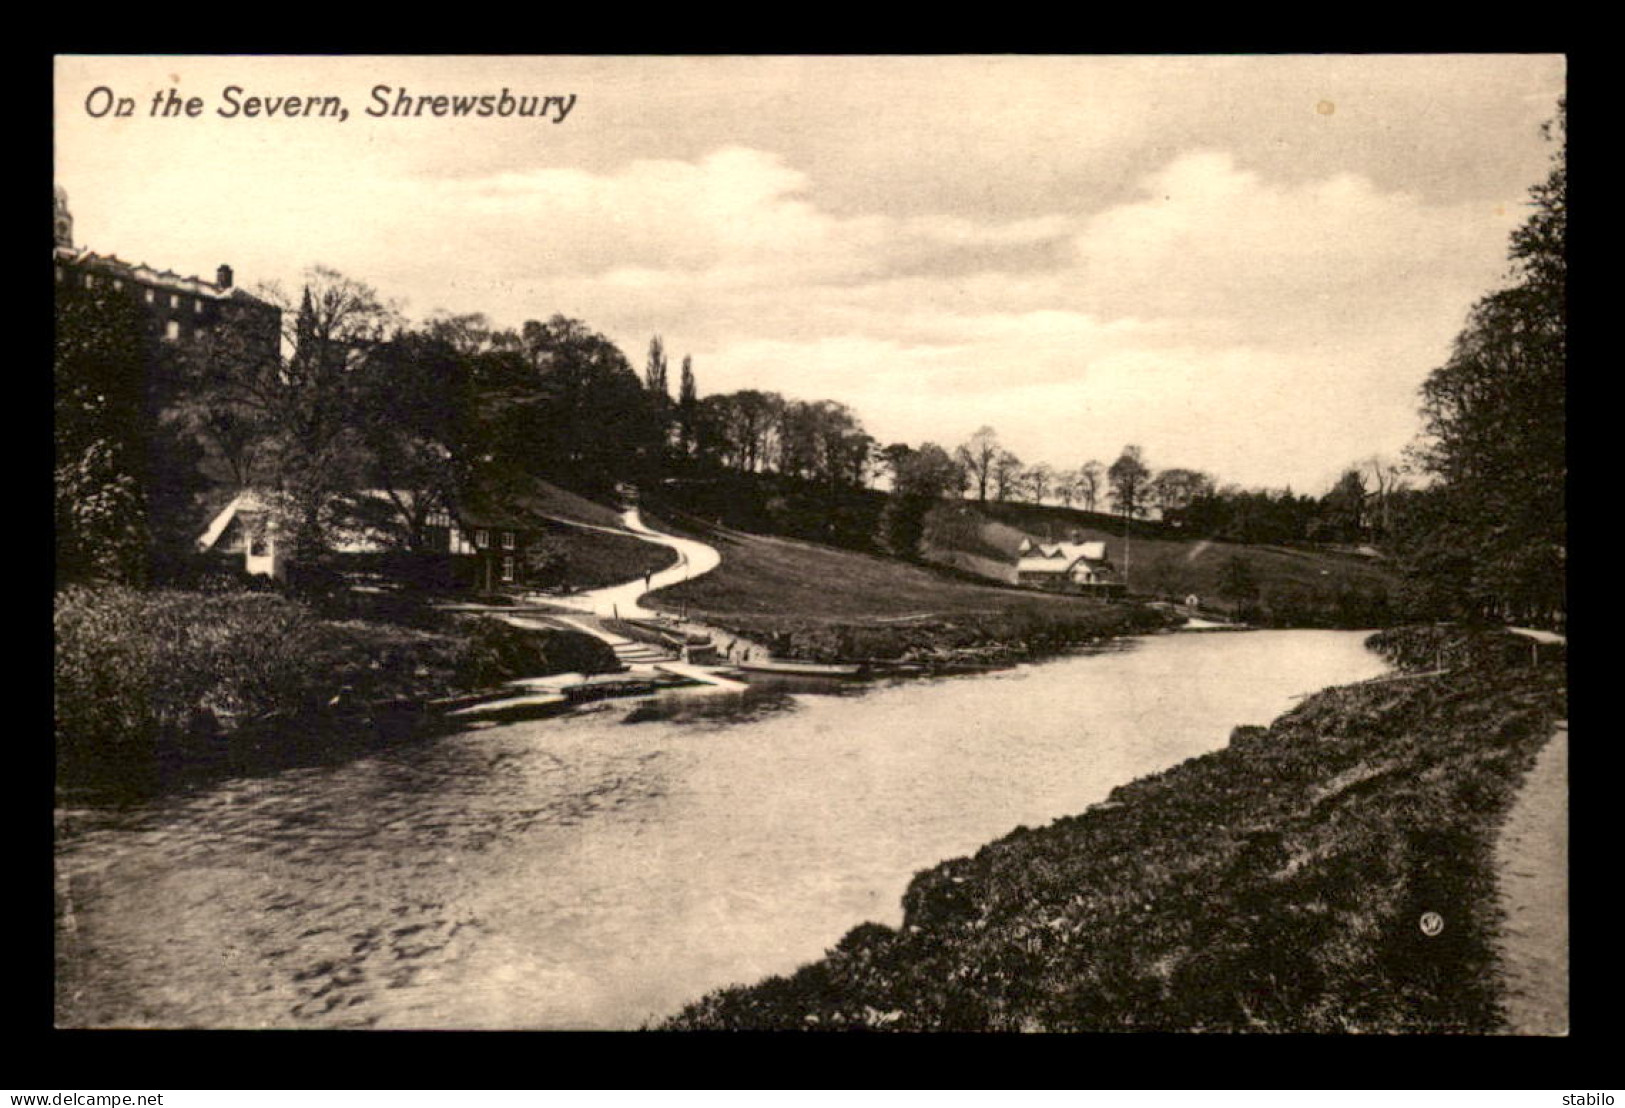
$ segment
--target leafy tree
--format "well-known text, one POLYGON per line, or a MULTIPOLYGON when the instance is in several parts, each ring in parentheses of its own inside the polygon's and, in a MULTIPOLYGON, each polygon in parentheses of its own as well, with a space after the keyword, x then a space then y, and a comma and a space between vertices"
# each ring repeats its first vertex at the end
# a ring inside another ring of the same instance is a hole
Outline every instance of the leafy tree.
POLYGON ((904 453, 895 449, 900 443, 886 449, 896 458, 892 492, 881 515, 879 541, 882 548, 897 556, 911 558, 917 555, 927 513, 945 496, 959 493, 966 479, 961 464, 937 444, 926 442, 916 451, 903 446, 904 453))
POLYGON ((135 293, 102 283, 92 288, 59 288, 56 295, 53 367, 55 380, 54 469, 56 555, 58 583, 90 579, 136 582, 145 578, 147 562, 147 504, 149 406, 146 386, 157 357, 156 343, 135 293))
POLYGON ((1255 604, 1260 594, 1259 584, 1250 562, 1238 555, 1231 555, 1220 569, 1219 590, 1220 594, 1234 602, 1238 614, 1243 614, 1255 604))
POLYGON ((696 380, 690 355, 685 355, 682 362, 679 395, 677 407, 678 443, 680 456, 685 460, 691 458, 696 449, 698 436, 699 403, 696 380))
POLYGON ((645 372, 645 388, 657 399, 669 397, 668 380, 668 366, 661 337, 657 335, 651 338, 645 372))
POLYGON ((1143 513, 1143 492, 1152 472, 1144 462, 1142 449, 1136 445, 1128 445, 1106 473, 1113 499, 1119 509, 1126 517, 1131 518, 1143 513))
MULTIPOLYGON (((1512 286, 1484 297, 1474 308, 1449 360, 1431 373, 1422 388, 1425 438, 1414 453, 1421 467, 1438 477, 1442 520, 1430 535, 1410 535, 1419 545, 1406 559, 1414 572, 1426 574, 1441 570, 1418 552, 1454 542, 1472 558, 1461 614, 1503 618, 1560 619, 1566 591, 1566 124, 1561 102, 1558 115, 1545 130, 1558 145, 1548 179, 1531 191, 1534 214, 1511 238, 1512 286)), ((1441 595, 1450 592, 1441 582, 1420 591, 1441 595)))
POLYGON ((1199 471, 1182 468, 1171 468, 1160 471, 1149 483, 1146 489, 1147 497, 1159 507, 1165 520, 1182 515, 1197 498, 1213 490, 1214 482, 1210 476, 1199 471))
POLYGON ((1322 498, 1313 536, 1323 540, 1348 543, 1359 541, 1363 536, 1369 496, 1362 473, 1354 468, 1345 472, 1334 487, 1322 498))

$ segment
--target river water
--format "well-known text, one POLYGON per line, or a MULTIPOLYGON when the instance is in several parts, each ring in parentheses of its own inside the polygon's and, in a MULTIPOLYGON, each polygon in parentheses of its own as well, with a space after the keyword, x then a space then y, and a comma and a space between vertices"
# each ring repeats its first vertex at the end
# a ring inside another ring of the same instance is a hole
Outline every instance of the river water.
POLYGON ((900 923, 900 899, 913 873, 1026 825, 1038 826, 1102 800, 1114 786, 1223 746, 1234 725, 1268 723, 1305 693, 1383 672, 1358 632, 1264 631, 1156 636, 985 676, 903 681, 830 696, 755 690, 746 698, 691 695, 406 742, 347 763, 234 779, 192 793, 119 809, 64 809, 57 814, 57 1024, 68 1027, 637 1028, 724 984, 753 982, 817 958, 858 922, 900 923))

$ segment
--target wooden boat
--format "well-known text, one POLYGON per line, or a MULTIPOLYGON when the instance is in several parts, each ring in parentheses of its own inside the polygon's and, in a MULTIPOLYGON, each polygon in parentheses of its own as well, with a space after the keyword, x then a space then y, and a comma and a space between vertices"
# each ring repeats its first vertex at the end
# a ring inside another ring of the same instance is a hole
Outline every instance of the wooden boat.
POLYGON ((770 675, 799 676, 829 678, 852 678, 864 675, 865 667, 860 664, 830 664, 769 659, 761 661, 743 661, 734 663, 734 668, 749 673, 757 673, 770 675))
POLYGON ((560 690, 571 702, 584 702, 610 698, 649 695, 661 690, 695 683, 693 679, 665 673, 649 676, 599 675, 565 687, 560 690))

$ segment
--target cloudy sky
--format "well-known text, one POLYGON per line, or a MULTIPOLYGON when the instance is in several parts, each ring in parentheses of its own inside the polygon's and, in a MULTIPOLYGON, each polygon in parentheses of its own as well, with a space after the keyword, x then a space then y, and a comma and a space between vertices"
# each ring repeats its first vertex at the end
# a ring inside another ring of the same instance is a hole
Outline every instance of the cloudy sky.
POLYGON ((419 320, 437 310, 484 313, 502 327, 565 313, 610 336, 640 370, 652 334, 676 357, 691 353, 702 394, 751 387, 850 404, 880 441, 959 443, 987 424, 1024 460, 1068 468, 1139 443, 1152 467, 1204 468, 1225 482, 1322 492, 1346 464, 1375 453, 1396 454, 1416 433, 1416 387, 1445 356, 1473 301, 1505 279, 1507 235, 1527 216, 1527 189, 1546 175, 1551 149, 1539 135, 1566 82, 1560 56, 1425 57, 385 58, 59 58, 55 72, 56 181, 68 190, 79 246, 204 277, 225 261, 245 286, 274 279, 290 289, 317 262, 369 282, 419 320), (391 108, 405 95, 553 97, 545 118, 370 115, 380 85, 391 108), (249 97, 337 97, 348 118, 247 116, 249 97), (155 94, 199 99, 197 116, 152 116, 155 94))

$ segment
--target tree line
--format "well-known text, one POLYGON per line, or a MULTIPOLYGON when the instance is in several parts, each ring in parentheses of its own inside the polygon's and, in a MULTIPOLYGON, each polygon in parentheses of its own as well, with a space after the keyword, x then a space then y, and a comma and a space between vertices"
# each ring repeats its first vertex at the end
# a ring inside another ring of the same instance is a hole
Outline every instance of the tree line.
POLYGON ((584 322, 559 315, 501 330, 480 315, 439 314, 414 325, 365 282, 316 266, 295 297, 264 290, 282 310, 283 343, 274 351, 227 324, 186 343, 165 342, 154 332, 133 289, 58 287, 56 302, 55 504, 59 578, 139 578, 188 549, 200 529, 195 504, 209 483, 270 490, 301 556, 318 555, 358 510, 406 551, 423 547, 431 513, 476 489, 501 490, 534 475, 590 495, 608 495, 627 482, 649 490, 716 485, 708 509, 755 496, 765 523, 797 533, 914 556, 928 509, 944 498, 1062 505, 1138 519, 1154 513, 1182 533, 1248 542, 1380 543, 1403 567, 1413 612, 1557 619, 1565 606, 1566 134, 1562 111, 1546 131, 1558 145, 1548 179, 1532 191, 1532 216, 1511 238, 1511 284, 1477 303, 1447 362, 1421 388, 1425 434, 1403 463, 1375 457, 1350 466, 1324 496, 1238 487, 1188 467, 1153 470, 1141 447, 1127 445, 1110 464, 1091 459, 1072 469, 1025 463, 986 425, 952 450, 932 442, 879 444, 847 405, 753 389, 701 396, 691 356, 682 357, 675 399, 664 340, 652 338, 641 377, 614 343, 584 322), (383 490, 384 499, 346 496, 358 489, 383 490))

